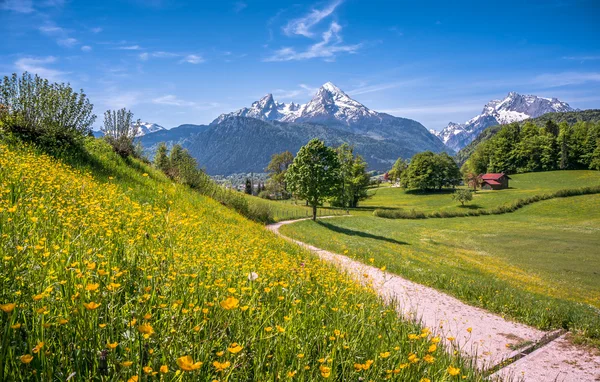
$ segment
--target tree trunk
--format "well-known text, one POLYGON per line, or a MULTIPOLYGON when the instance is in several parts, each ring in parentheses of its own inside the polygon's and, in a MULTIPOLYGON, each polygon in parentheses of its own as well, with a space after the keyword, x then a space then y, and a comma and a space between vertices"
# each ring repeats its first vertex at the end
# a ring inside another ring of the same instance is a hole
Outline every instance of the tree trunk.
POLYGON ((317 213, 317 206, 315 205, 314 204, 312 208, 313 212, 313 216, 312 220, 315 221, 316 221, 317 213))

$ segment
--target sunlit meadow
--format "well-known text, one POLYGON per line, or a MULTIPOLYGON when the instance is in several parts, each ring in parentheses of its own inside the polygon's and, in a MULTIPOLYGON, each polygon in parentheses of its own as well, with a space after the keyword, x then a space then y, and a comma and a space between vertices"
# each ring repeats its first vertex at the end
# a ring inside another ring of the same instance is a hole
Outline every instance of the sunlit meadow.
POLYGON ((429 330, 400 320, 392 307, 383 305, 370 288, 359 285, 307 252, 294 247, 214 201, 170 182, 157 172, 135 160, 133 168, 96 141, 93 158, 106 169, 102 176, 77 169, 18 145, 0 144, 0 380, 220 380, 368 380, 435 381, 480 379, 465 362, 443 348, 429 330))

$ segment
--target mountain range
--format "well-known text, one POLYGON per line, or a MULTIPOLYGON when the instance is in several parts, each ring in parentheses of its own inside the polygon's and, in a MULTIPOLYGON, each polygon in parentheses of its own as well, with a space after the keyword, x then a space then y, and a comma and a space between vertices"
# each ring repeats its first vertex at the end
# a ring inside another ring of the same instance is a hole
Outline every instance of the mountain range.
POLYGON ((211 175, 225 175, 242 172, 263 172, 272 154, 286 150, 295 153, 312 138, 319 138, 332 147, 345 143, 353 144, 356 152, 364 157, 371 169, 387 171, 398 157, 409 158, 416 153, 427 150, 436 152, 451 151, 436 137, 417 121, 374 111, 354 100, 333 84, 329 82, 322 86, 308 103, 302 105, 294 103, 281 103, 274 100, 272 94, 268 94, 248 107, 219 116, 210 125, 184 125, 168 130, 162 130, 142 136, 140 140, 148 155, 152 156, 158 144, 165 141, 167 145, 180 144, 186 148, 211 175))
POLYGON ((444 143, 448 147, 453 150, 458 151, 466 146, 470 143, 484 130, 488 127, 522 121, 529 118, 535 118, 547 113, 554 112, 564 112, 575 111, 566 103, 561 101, 556 98, 545 98, 532 95, 522 95, 515 92, 510 92, 503 100, 493 100, 487 103, 480 114, 462 124, 451 122, 442 130, 436 134, 444 143))

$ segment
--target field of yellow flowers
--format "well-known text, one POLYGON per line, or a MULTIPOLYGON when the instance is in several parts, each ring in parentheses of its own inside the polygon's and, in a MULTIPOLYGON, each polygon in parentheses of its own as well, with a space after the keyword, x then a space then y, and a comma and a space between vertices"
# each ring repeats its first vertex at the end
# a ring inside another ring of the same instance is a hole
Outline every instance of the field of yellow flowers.
MULTIPOLYGON (((468 363, 442 348, 428 329, 399 320, 392 307, 382 304, 370 289, 360 286, 310 254, 287 243, 217 203, 169 181, 152 168, 136 161, 132 167, 112 153, 90 154, 114 172, 102 176, 72 167, 20 145, 0 144, 0 380, 112 380, 135 381, 151 380, 260 381, 287 380, 367 380, 431 381, 480 380, 468 363)), ((97 142, 89 147, 103 146, 97 142)))

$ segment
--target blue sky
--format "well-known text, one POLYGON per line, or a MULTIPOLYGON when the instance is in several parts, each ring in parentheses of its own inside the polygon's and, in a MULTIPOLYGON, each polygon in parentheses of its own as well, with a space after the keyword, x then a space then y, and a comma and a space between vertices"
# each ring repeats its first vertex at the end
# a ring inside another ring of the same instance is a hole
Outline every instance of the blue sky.
POLYGON ((55 0, 0 0, 0 73, 4 75, 27 70, 56 81, 70 82, 73 87, 84 89, 94 104, 99 124, 105 109, 127 107, 133 111, 136 118, 170 127, 185 123, 207 124, 220 114, 246 106, 270 91, 280 101, 308 102, 317 87, 330 80, 369 108, 398 116, 416 119, 429 128, 440 130, 450 121, 463 122, 477 114, 489 100, 503 97, 510 91, 559 98, 580 109, 600 107, 600 2, 558 0, 485 2, 481 1, 384 1, 380 0, 272 1, 260 0, 220 1, 146 0, 99 1, 55 0))

